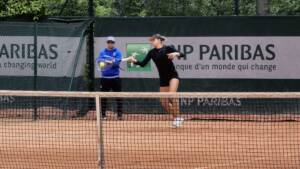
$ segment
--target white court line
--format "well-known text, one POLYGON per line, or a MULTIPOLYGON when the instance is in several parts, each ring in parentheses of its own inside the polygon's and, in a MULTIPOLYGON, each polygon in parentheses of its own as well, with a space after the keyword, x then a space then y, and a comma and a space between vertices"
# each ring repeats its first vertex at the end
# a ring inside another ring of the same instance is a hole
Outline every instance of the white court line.
MULTIPOLYGON (((229 165, 228 163, 214 164, 208 167, 197 167, 193 169, 211 169, 221 167, 226 167, 230 166, 244 163, 246 161, 237 161, 235 162, 231 162, 229 165)), ((251 161, 264 160, 267 158, 265 157, 259 157, 257 158, 253 158, 255 159, 251 161)))

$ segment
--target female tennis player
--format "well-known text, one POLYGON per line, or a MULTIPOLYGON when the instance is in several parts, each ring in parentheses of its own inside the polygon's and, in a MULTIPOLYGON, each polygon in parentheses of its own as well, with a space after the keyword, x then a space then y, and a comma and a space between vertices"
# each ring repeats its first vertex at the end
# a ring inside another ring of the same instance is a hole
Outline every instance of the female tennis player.
MULTIPOLYGON (((140 66, 143 67, 152 59, 154 62, 158 70, 160 79, 160 92, 177 92, 179 84, 179 77, 172 60, 177 57, 178 58, 183 57, 184 55, 175 50, 173 47, 164 45, 165 37, 159 34, 155 34, 149 38, 150 42, 154 48, 149 51, 147 55, 143 61, 137 61, 132 55, 128 61, 140 66)), ((174 128, 175 127, 180 127, 185 119, 179 117, 179 106, 178 99, 173 98, 173 99, 164 98, 160 100, 160 101, 165 110, 173 115, 174 120, 172 124, 174 128)))

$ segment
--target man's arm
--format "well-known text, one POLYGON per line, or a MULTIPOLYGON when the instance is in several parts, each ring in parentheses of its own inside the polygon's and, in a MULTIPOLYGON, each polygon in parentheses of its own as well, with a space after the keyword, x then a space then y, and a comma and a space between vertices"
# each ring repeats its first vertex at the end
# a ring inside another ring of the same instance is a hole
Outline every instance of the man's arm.
POLYGON ((96 60, 97 65, 99 62, 103 62, 105 60, 104 57, 104 53, 102 50, 99 54, 99 55, 96 60))
POLYGON ((120 51, 117 51, 115 59, 113 62, 113 66, 116 67, 118 67, 120 64, 122 60, 122 55, 120 51))

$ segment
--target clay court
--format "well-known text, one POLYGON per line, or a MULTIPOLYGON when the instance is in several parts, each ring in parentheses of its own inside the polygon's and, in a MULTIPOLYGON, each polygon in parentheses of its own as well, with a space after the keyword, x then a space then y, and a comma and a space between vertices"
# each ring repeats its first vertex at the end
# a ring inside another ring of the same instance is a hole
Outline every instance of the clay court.
MULTIPOLYGON (((172 130, 168 116, 126 115, 124 121, 117 121, 111 116, 108 121, 103 121, 102 166, 108 169, 224 169, 280 169, 284 168, 295 169, 300 167, 300 121, 288 119, 292 117, 280 117, 288 120, 276 121, 267 120, 257 122, 253 116, 251 121, 235 121, 224 115, 222 120, 215 120, 205 117, 194 121, 195 117, 191 118, 180 128, 172 130)), ((42 168, 57 169, 83 169, 98 168, 98 149, 96 120, 92 119, 95 116, 91 113, 87 117, 80 119, 56 120, 42 120, 0 118, 0 168, 11 169, 38 169, 42 168)))
POLYGON ((300 169, 300 0, 0 0, 0 169, 300 169))

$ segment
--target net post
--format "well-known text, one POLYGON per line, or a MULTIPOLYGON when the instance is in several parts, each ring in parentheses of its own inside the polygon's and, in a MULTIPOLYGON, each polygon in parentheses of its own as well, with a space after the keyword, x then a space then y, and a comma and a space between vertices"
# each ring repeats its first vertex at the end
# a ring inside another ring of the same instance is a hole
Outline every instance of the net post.
MULTIPOLYGON (((33 87, 35 92, 37 89, 37 58, 38 52, 37 39, 38 33, 37 35, 38 28, 38 24, 36 20, 34 22, 34 82, 33 87)), ((37 112, 37 99, 38 98, 34 97, 33 108, 34 108, 32 118, 34 119, 32 120, 37 120, 38 115, 37 112)))
POLYGON ((97 130, 98 140, 97 138, 98 144, 98 167, 99 169, 103 169, 103 148, 102 143, 103 145, 102 138, 102 126, 100 110, 101 105, 100 101, 100 97, 98 95, 96 96, 95 97, 96 113, 96 119, 97 117, 96 123, 97 121, 97 130))

